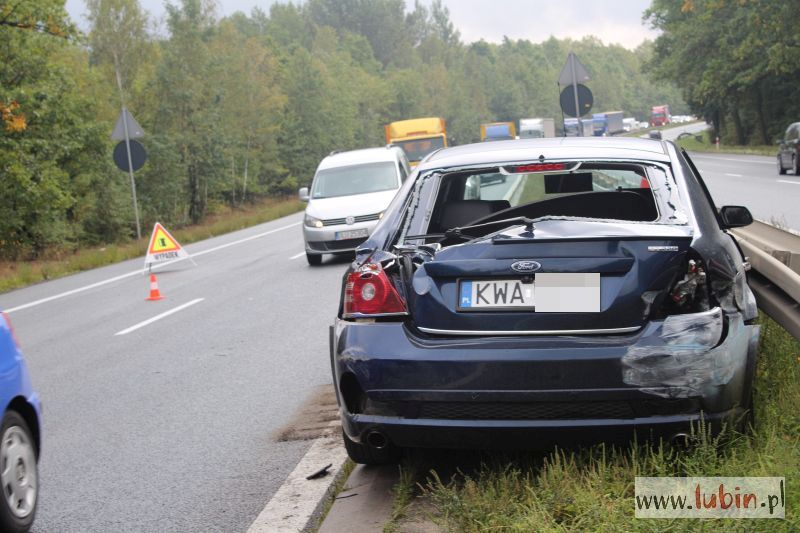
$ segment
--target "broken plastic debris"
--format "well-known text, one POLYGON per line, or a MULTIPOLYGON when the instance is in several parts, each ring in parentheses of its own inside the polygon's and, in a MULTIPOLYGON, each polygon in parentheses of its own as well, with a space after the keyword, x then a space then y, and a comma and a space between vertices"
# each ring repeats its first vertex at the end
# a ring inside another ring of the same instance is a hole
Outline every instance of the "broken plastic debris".
POLYGON ((320 478, 325 476, 329 473, 328 471, 332 466, 332 464, 329 464, 317 471, 307 476, 306 475, 306 480, 311 480, 320 478))

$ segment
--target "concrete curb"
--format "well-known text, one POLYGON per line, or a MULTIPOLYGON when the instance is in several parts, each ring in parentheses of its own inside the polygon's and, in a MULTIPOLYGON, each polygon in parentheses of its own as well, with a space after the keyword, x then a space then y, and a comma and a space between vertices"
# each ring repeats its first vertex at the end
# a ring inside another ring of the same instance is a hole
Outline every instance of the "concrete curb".
POLYGON ((345 531, 349 533, 383 533, 384 525, 391 521, 395 495, 393 489, 399 480, 399 465, 371 466, 357 465, 350 474, 342 491, 338 496, 317 533, 337 533, 345 531))
POLYGON ((337 483, 343 476, 347 455, 340 438, 325 436, 315 440, 306 454, 248 529, 248 533, 276 533, 306 531, 315 529, 320 516, 337 483), (331 463, 327 476, 307 481, 307 476, 318 471, 331 463))

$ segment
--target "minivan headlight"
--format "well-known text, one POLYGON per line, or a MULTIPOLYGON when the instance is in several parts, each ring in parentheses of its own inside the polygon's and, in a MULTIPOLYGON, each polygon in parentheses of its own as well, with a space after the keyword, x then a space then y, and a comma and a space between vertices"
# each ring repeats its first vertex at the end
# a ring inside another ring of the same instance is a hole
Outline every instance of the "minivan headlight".
POLYGON ((306 213, 304 219, 304 223, 306 226, 318 228, 322 228, 324 223, 320 220, 311 216, 306 213))

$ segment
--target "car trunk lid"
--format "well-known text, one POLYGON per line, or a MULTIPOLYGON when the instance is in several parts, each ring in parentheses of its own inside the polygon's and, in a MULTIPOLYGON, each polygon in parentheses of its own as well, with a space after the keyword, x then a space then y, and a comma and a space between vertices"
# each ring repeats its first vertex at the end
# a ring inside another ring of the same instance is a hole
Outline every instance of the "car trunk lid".
POLYGON ((537 223, 532 235, 521 227, 509 229, 493 238, 445 248, 416 270, 406 291, 410 313, 415 326, 427 333, 451 335, 609 334, 631 332, 641 327, 646 319, 653 294, 668 288, 685 264, 692 233, 688 227, 659 224, 620 223, 567 220, 546 220, 537 223))

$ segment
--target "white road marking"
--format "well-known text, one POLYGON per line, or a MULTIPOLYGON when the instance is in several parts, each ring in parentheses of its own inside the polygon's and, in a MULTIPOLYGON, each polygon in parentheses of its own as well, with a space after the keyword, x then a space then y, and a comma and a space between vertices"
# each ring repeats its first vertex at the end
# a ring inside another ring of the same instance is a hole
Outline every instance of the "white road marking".
POLYGON ((752 159, 738 159, 722 157, 711 154, 705 154, 701 155, 697 152, 693 152, 691 156, 692 159, 702 159, 715 160, 730 161, 740 163, 747 163, 758 164, 773 165, 776 164, 772 161, 764 161, 752 159))
POLYGON ((289 260, 293 260, 298 258, 304 255, 305 255, 305 251, 304 251, 290 257, 289 260))
POLYGON ((777 182, 784 183, 799 185, 800 185, 800 181, 791 181, 779 179, 778 178, 777 182))
POLYGON ((740 174, 730 173, 724 173, 724 175, 734 177, 744 177, 740 174))
POLYGON ((197 257, 236 245, 256 239, 287 229, 300 225, 303 222, 298 222, 291 224, 265 232, 228 243, 214 247, 210 249, 190 254, 194 257, 197 257))
POLYGON ((115 336, 125 335, 136 330, 153 323, 161 319, 171 315, 189 307, 203 301, 205 298, 198 298, 169 310, 132 326, 128 328, 115 333, 115 336))
MULTIPOLYGON (((129 277, 146 273, 147 269, 142 268, 131 272, 88 285, 47 297, 14 307, 5 310, 6 314, 32 307, 58 299, 118 281, 129 277)), ((197 252, 192 252, 190 257, 198 257, 216 251, 259 238, 287 229, 300 225, 301 221, 264 232, 228 243, 197 252)), ((185 259, 181 258, 152 266, 152 270, 156 270, 178 262, 185 259)))
POLYGON ((32 307, 81 292, 97 287, 101 286, 123 279, 136 275, 142 274, 145 269, 141 269, 95 283, 71 290, 48 297, 11 308, 5 310, 6 313, 10 313, 32 307))

